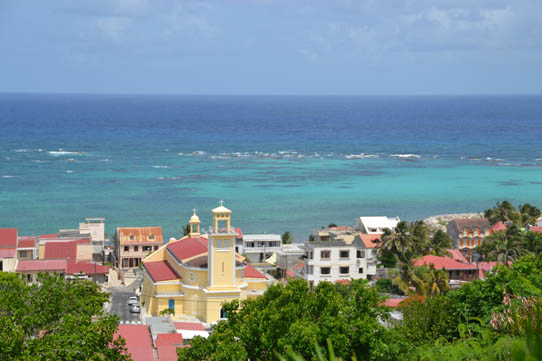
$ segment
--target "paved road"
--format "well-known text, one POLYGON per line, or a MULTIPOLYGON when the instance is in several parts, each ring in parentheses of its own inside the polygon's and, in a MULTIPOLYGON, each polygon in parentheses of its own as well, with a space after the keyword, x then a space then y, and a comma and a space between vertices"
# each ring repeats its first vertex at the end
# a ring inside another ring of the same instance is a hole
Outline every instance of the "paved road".
POLYGON ((140 314, 136 313, 130 313, 128 302, 129 297, 135 295, 134 289, 139 286, 137 280, 133 285, 126 287, 123 286, 113 287, 109 290, 111 293, 112 303, 110 312, 119 316, 121 323, 132 323, 140 321, 140 314))

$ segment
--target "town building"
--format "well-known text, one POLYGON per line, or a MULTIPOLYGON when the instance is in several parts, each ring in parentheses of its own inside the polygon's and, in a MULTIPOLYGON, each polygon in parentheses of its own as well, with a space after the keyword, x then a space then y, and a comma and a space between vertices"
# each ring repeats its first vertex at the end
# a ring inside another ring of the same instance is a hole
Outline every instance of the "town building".
POLYGON ((455 219, 448 223, 447 228, 447 233, 454 242, 454 247, 463 251, 464 255, 470 260, 471 256, 471 250, 483 244, 486 237, 487 237, 493 234, 492 228, 489 222, 486 218, 472 218, 470 219, 455 219))
POLYGON ((240 253, 245 256, 249 262, 256 263, 261 263, 276 252, 280 252, 282 244, 282 240, 280 234, 252 234, 243 236, 243 246, 240 253))
POLYGON ((207 234, 200 233, 200 221, 196 213, 190 218, 190 234, 178 240, 172 240, 148 256, 143 261, 143 283, 141 300, 147 314, 157 316, 163 311, 169 309, 173 316, 188 315, 210 323, 226 316, 221 304, 235 300, 241 300, 262 295, 270 283, 264 275, 245 262, 245 258, 235 251, 235 242, 238 235, 231 225, 231 211, 220 203, 220 206, 212 210, 213 225, 207 234))
POLYGON ((135 268, 139 267, 143 258, 144 258, 152 252, 158 250, 159 247, 163 245, 162 227, 118 227, 114 238, 118 263, 118 267, 122 269, 135 268))
POLYGON ((427 255, 415 261, 414 266, 433 265, 435 269, 443 269, 448 272, 451 287, 454 285, 459 285, 467 281, 471 281, 479 278, 479 271, 477 265, 466 262, 467 261, 461 262, 457 257, 452 254, 452 257, 444 257, 432 255, 427 255))
POLYGON ((356 249, 356 267, 361 278, 371 280, 377 275, 378 251, 380 244, 381 234, 358 234, 352 243, 352 244, 356 249))
POLYGON ((356 247, 353 245, 349 245, 342 241, 327 241, 323 242, 309 242, 305 244, 305 256, 304 261, 305 265, 300 275, 308 281, 310 287, 316 286, 319 282, 324 281, 335 282, 339 280, 345 279, 349 280, 363 278, 363 270, 357 267, 358 256, 356 247))
POLYGON ((392 218, 383 216, 370 216, 368 217, 360 217, 356 220, 355 227, 354 225, 355 230, 365 234, 383 234, 386 229, 394 230, 397 225, 400 221, 399 217, 392 218))

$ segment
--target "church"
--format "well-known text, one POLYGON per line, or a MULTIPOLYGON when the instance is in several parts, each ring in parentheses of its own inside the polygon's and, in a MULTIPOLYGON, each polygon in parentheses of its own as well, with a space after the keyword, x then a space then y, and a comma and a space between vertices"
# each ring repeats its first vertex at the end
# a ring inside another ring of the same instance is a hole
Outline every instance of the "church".
POLYGON ((172 240, 143 259, 143 281, 141 303, 147 314, 157 316, 164 310, 169 309, 174 318, 183 315, 195 317, 205 322, 211 323, 225 317, 222 305, 233 300, 242 300, 262 295, 268 287, 269 282, 265 276, 245 261, 244 257, 235 252, 235 239, 237 234, 231 226, 231 210, 225 207, 222 200, 220 206, 212 210, 213 224, 208 233, 204 234, 200 233, 200 220, 195 211, 189 222, 190 234, 178 240, 172 240))

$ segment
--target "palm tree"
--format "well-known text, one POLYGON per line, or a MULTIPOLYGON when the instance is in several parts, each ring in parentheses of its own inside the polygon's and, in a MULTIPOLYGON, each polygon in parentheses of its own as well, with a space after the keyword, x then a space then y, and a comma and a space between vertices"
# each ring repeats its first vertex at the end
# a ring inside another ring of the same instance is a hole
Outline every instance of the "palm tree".
POLYGON ((450 256, 450 252, 447 250, 452 248, 452 240, 443 230, 438 230, 431 238, 426 245, 426 253, 438 256, 450 256))
POLYGON ((381 244, 380 251, 385 250, 389 251, 395 255, 399 255, 406 252, 412 248, 411 228, 407 222, 401 220, 393 231, 389 229, 385 229, 384 233, 381 238, 381 244))
POLYGON ((411 288, 413 279, 417 280, 416 276, 414 273, 414 258, 407 259, 405 256, 401 257, 394 255, 396 261, 396 265, 397 271, 396 276, 392 279, 392 283, 398 287, 405 295, 411 294, 411 288))
POLYGON ((491 240, 494 244, 494 249, 488 253, 488 257, 502 263, 507 267, 509 267, 509 262, 512 263, 518 260, 522 256, 528 254, 528 251, 523 248, 521 236, 517 227, 512 226, 508 228, 506 232, 496 232, 491 238, 491 240))
POLYGON ((284 233, 281 238, 283 244, 289 244, 293 243, 294 239, 291 233, 287 231, 287 232, 284 233))
POLYGON ((515 224, 521 223, 521 215, 516 209, 510 202, 506 200, 502 202, 497 202, 495 207, 488 209, 484 212, 484 216, 489 220, 491 224, 495 224, 500 221, 505 222, 512 222, 515 224))
POLYGON ((429 295, 437 295, 446 292, 450 289, 449 282, 449 277, 447 272, 443 269, 435 269, 434 265, 431 264, 428 271, 428 285, 427 289, 429 295))
POLYGON ((523 204, 518 207, 521 214, 521 221, 523 226, 532 225, 536 223, 537 219, 541 216, 541 212, 539 208, 536 207, 529 204, 523 204))

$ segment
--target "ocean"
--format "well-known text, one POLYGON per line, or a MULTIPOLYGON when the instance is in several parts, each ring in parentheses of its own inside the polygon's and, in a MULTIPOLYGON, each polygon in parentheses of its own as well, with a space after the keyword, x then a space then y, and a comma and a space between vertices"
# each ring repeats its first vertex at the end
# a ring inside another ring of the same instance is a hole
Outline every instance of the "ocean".
POLYGON ((0 227, 17 227, 21 235, 36 235, 56 232, 60 228, 74 228, 87 217, 105 217, 107 233, 111 235, 117 226, 162 226, 165 239, 177 237, 196 207, 204 228, 210 226, 211 210, 222 200, 232 211, 232 224, 247 233, 275 233, 292 232, 297 242, 304 242, 312 230, 330 224, 353 225, 355 217, 374 215, 398 216, 406 220, 416 220, 437 214, 481 211, 506 198, 517 205, 527 202, 542 207, 542 96, 212 96, 0 94, 0 227))

